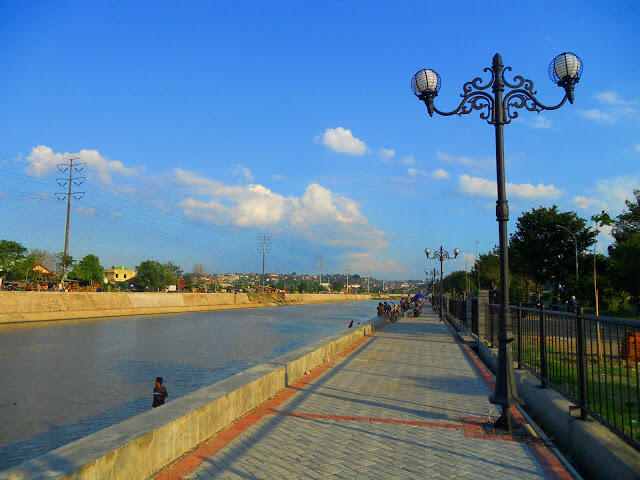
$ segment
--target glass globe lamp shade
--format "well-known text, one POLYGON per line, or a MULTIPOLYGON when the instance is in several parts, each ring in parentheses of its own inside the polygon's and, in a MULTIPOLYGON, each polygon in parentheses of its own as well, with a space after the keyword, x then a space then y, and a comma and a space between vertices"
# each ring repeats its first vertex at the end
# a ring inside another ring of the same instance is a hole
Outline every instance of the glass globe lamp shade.
POLYGON ((437 94, 441 85, 440 76, 434 70, 428 69, 422 69, 413 76, 411 84, 413 93, 418 97, 427 94, 437 94))
POLYGON ((548 73, 552 81, 557 84, 562 84, 577 83, 582 75, 583 64, 580 58, 572 52, 564 52, 555 57, 549 65, 548 73))
POLYGON ((431 249, 429 248, 425 248, 425 250, 424 251, 426 256, 429 257, 430 253, 431 253, 431 249))
POLYGON ((454 254, 456 258, 459 254, 460 253, 460 249, 459 248, 455 248, 454 250, 454 254))

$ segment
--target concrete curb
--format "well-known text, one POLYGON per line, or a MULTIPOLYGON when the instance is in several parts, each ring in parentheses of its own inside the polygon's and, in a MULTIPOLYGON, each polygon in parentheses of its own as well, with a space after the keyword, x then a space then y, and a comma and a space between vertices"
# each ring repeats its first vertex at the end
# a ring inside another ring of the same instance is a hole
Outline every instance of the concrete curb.
POLYGON ((262 301, 250 299, 248 295, 243 293, 159 293, 89 292, 68 293, 52 292, 0 292, 0 326, 13 325, 43 324, 47 322, 143 315, 152 315, 252 308, 304 305, 372 300, 374 296, 354 294, 287 294, 282 301, 274 302, 272 297, 262 301))
POLYGON ((356 328, 349 329, 232 376, 215 384, 200 389, 157 408, 102 430, 0 473, 1 480, 50 479, 56 478, 97 480, 106 478, 127 480, 147 478, 209 438, 235 420, 269 399, 310 370, 332 359, 355 342, 383 325, 384 321, 376 318, 356 328))
MULTIPOLYGON (((583 421, 570 415, 569 408, 573 404, 552 388, 539 388, 540 380, 528 371, 515 369, 518 394, 526 403, 523 407, 553 440, 560 450, 587 478, 600 479, 606 478, 617 479, 640 479, 640 453, 596 420, 590 419, 583 421)), ((478 340, 477 345, 478 355, 491 371, 495 374, 497 367, 497 350, 489 348, 486 344, 478 340)), ((456 330, 468 333, 468 329, 447 314, 447 318, 456 330)))

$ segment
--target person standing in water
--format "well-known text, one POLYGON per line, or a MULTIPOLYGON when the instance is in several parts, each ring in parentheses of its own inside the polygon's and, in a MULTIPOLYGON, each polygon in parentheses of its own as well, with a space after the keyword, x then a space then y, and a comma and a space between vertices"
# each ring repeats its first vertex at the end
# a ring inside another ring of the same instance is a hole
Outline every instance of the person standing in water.
POLYGON ((152 408, 155 408, 164 404, 165 400, 168 396, 167 389, 162 385, 163 381, 163 377, 156 377, 155 384, 153 391, 153 397, 152 408))

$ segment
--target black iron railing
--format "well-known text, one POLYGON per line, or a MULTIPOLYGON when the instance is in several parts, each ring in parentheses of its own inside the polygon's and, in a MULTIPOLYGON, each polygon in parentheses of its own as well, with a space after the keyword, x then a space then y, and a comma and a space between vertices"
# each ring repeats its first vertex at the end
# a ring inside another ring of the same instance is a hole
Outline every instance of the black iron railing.
MULTIPOLYGON (((589 414, 621 436, 636 448, 640 450, 640 374, 638 370, 640 358, 640 322, 631 320, 531 308, 512 305, 510 309, 514 336, 513 355, 518 364, 518 368, 526 368, 540 378, 541 387, 552 387, 574 403, 583 419, 589 414)), ((491 304, 486 306, 485 326, 486 340, 493 344, 497 341, 499 305, 491 304)))

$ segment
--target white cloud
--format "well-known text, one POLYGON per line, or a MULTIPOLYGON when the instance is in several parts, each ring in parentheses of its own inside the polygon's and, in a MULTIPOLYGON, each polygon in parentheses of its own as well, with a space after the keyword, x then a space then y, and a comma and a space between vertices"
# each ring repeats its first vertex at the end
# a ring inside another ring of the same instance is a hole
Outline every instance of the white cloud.
POLYGON ((440 168, 434 171, 429 175, 431 178, 438 179, 443 179, 450 178, 450 174, 444 170, 440 168))
POLYGON ((587 110, 577 110, 578 114, 584 118, 600 123, 607 124, 611 124, 615 122, 615 117, 611 114, 603 111, 599 109, 591 109, 587 110))
POLYGON ((395 150, 391 149, 384 148, 380 148, 378 151, 378 156, 384 160, 389 160, 393 158, 396 154, 395 150))
POLYGON ((638 103, 638 101, 630 100, 624 100, 617 92, 611 91, 604 91, 606 92, 601 92, 594 95, 597 100, 603 103, 608 105, 621 106, 626 106, 633 105, 638 103))
POLYGON ((427 172, 420 169, 414 168, 408 168, 408 174, 413 177, 420 176, 436 179, 443 179, 450 178, 450 174, 444 170, 440 168, 432 172, 427 172))
POLYGON ((594 199, 584 196, 575 196, 572 201, 575 204, 581 209, 586 209, 590 207, 594 202, 594 199))
POLYGON ((316 140, 335 151, 341 153, 346 153, 360 156, 365 154, 367 150, 366 144, 361 140, 353 136, 351 131, 342 127, 338 127, 334 128, 327 128, 321 138, 317 135, 316 140))
MULTIPOLYGON (((507 193, 509 196, 523 198, 534 198, 553 199, 562 195, 563 191, 552 184, 546 185, 540 183, 536 185, 530 184, 519 184, 507 183, 507 193)), ((476 196, 493 197, 497 197, 497 185, 496 181, 465 175, 458 175, 460 190, 464 193, 476 196)))
POLYGON ((249 182, 253 181, 254 179, 253 174, 252 176, 251 170, 241 165, 237 165, 232 171, 234 175, 242 177, 245 180, 249 182))
POLYGON ((534 128, 547 129, 553 128, 552 127, 552 121, 540 115, 539 115, 535 117, 534 116, 531 123, 534 128))
POLYGON ((474 168, 485 169, 489 167, 496 161, 492 158, 480 158, 480 159, 467 156, 456 156, 448 154, 438 151, 436 157, 440 160, 445 161, 449 163, 454 163, 474 168))
POLYGON ((460 261, 465 264, 465 268, 468 270, 472 269, 475 264, 476 258, 474 254, 472 253, 463 253, 460 257, 460 261))
POLYGON ((26 158, 27 166, 24 171, 30 175, 39 177, 57 170, 57 165, 63 163, 68 163, 67 158, 77 158, 77 162, 86 164, 86 169, 83 173, 90 177, 96 177, 104 183, 108 184, 112 184, 112 175, 131 176, 138 174, 144 171, 144 167, 127 167, 120 161, 116 160, 110 161, 101 156, 97 150, 82 150, 76 153, 54 153, 51 147, 42 145, 33 148, 30 155, 26 158))
POLYGON ((633 190, 638 188, 640 184, 640 175, 625 175, 606 179, 602 179, 598 181, 594 187, 587 190, 588 196, 584 195, 580 195, 573 198, 573 202, 581 209, 596 211, 605 210, 611 214, 616 214, 625 209, 625 200, 633 198, 633 190))
POLYGON ((82 215, 91 216, 95 215, 98 211, 94 208, 90 208, 78 206, 79 207, 75 207, 75 210, 82 215))
POLYGON ((364 248, 381 248, 387 245, 385 233, 371 225, 361 212, 359 204, 352 199, 334 194, 328 189, 316 183, 309 184, 301 197, 284 196, 258 184, 240 185, 229 185, 199 176, 192 172, 175 169, 175 181, 186 187, 190 193, 210 197, 205 201, 188 196, 179 203, 186 215, 220 225, 233 225, 239 227, 266 227, 291 229, 304 235, 313 241, 320 244, 344 246, 356 246, 364 248))
POLYGON ((405 165, 410 166, 412 166, 416 164, 416 162, 413 156, 407 156, 402 159, 402 163, 405 165))
POLYGON ((389 259, 381 259, 374 255, 370 251, 366 252, 362 252, 350 253, 342 256, 343 260, 342 266, 345 271, 350 272, 375 272, 376 275, 380 274, 401 273, 406 272, 406 269, 393 260, 389 259))
POLYGON ((587 119, 604 124, 612 124, 619 120, 634 120, 638 118, 639 112, 636 106, 640 102, 637 100, 627 100, 622 98, 617 92, 611 91, 604 91, 594 95, 597 101, 603 105, 603 109, 598 109, 578 110, 578 114, 587 119))

